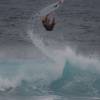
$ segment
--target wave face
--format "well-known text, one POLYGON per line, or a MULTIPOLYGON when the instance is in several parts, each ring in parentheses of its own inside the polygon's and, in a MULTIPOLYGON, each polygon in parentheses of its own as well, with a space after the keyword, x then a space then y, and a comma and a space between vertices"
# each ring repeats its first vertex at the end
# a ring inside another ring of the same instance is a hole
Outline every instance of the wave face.
MULTIPOLYGON (((64 95, 77 96, 99 96, 100 94, 100 76, 99 78, 100 73, 99 73, 94 69, 90 68, 86 69, 82 69, 80 65, 76 65, 76 66, 71 63, 70 63, 67 61, 64 68, 62 76, 51 84, 51 88, 57 93, 60 93, 64 95)), ((92 66, 91 64, 90 67, 92 66)))

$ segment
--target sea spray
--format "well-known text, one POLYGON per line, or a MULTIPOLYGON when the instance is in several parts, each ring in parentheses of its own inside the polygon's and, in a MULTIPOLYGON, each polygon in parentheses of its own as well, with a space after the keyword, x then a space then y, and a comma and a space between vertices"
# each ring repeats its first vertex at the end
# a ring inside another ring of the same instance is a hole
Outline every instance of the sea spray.
MULTIPOLYGON (((44 37, 40 34, 42 34, 40 30, 38 30, 38 27, 41 28, 41 24, 39 27, 39 24, 33 24, 38 26, 34 28, 29 30, 28 33, 29 36, 33 44, 41 50, 44 54, 58 65, 59 66, 54 66, 55 68, 55 72, 58 71, 56 72, 60 73, 58 78, 53 81, 52 82, 48 87, 57 94, 69 95, 74 96, 99 96, 100 92, 100 87, 98 85, 100 82, 99 76, 100 72, 100 64, 99 59, 87 56, 84 56, 80 54, 77 54, 74 49, 73 49, 69 46, 65 45, 63 49, 61 48, 57 49, 49 47, 49 45, 45 45, 44 41, 44 37)), ((43 32, 45 32, 44 30, 43 32)), ((60 45, 59 46, 60 48, 60 45)))

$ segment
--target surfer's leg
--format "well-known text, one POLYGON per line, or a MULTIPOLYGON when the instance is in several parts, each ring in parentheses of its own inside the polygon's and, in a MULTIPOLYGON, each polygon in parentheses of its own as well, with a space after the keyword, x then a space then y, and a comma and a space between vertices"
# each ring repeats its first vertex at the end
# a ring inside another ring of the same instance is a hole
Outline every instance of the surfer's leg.
POLYGON ((54 17, 53 12, 52 12, 48 14, 47 17, 47 22, 48 24, 52 24, 53 18, 54 17))
POLYGON ((55 20, 55 18, 53 18, 52 23, 53 27, 56 23, 55 20))

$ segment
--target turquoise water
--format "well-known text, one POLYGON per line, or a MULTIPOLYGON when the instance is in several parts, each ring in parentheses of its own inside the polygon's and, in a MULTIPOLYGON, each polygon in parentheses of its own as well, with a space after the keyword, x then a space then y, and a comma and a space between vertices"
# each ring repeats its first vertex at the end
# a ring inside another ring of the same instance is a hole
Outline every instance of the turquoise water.
MULTIPOLYGON (((80 64, 74 64, 67 60, 64 66, 63 68, 62 66, 62 74, 56 74, 56 72, 57 66, 55 69, 53 68, 55 64, 50 60, 45 61, 47 60, 39 61, 34 60, 18 61, 11 60, 9 61, 5 60, 0 62, 0 98, 2 98, 2 100, 8 98, 11 100, 28 100, 29 97, 30 99, 31 100, 74 100, 95 100, 99 99, 100 91, 100 79, 99 75, 100 75, 99 71, 96 68, 96 63, 94 67, 90 67, 82 68, 82 66, 86 66, 85 64, 81 66, 80 64)), ((93 64, 88 64, 88 66, 93 66, 93 64)))

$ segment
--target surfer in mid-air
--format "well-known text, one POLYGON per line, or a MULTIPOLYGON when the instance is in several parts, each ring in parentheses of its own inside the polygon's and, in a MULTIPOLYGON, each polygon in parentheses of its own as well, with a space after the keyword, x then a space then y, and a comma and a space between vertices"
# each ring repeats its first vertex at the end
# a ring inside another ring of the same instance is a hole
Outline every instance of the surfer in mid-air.
MULTIPOLYGON (((53 15, 52 17, 52 12, 51 12, 46 15, 41 17, 42 23, 44 27, 47 31, 52 31, 53 30, 56 23, 55 21, 55 17, 53 15)), ((58 2, 51 7, 54 9, 58 8, 59 5, 65 1, 63 0, 58 0, 58 2)))
POLYGON ((46 30, 48 31, 52 31, 54 28, 55 24, 55 20, 54 16, 51 20, 49 17, 49 14, 43 17, 42 18, 42 23, 46 30))

